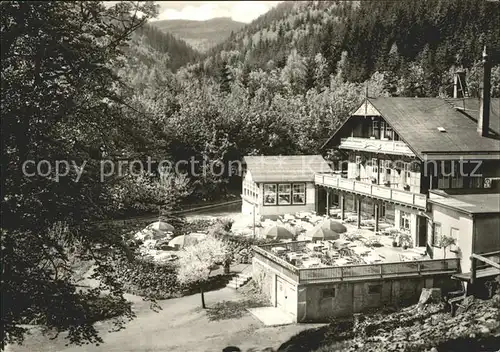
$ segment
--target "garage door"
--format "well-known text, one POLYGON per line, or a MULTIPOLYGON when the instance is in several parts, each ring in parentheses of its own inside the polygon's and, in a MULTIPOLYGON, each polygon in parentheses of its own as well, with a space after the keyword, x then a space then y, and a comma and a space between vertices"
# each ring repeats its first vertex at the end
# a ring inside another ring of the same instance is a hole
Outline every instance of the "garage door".
POLYGON ((276 303, 277 307, 284 309, 285 309, 286 303, 286 283, 279 277, 277 277, 277 286, 276 299, 276 303))
POLYGON ((296 288, 292 285, 279 277, 277 277, 276 288, 277 289, 276 294, 276 306, 281 309, 296 316, 297 295, 296 288))

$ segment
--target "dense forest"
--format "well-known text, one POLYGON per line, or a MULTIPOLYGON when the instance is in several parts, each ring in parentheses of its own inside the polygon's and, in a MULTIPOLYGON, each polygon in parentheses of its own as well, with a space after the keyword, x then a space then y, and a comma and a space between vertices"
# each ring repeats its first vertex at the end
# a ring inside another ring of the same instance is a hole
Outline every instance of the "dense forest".
POLYGON ((135 31, 132 35, 130 49, 126 54, 129 59, 139 63, 151 64, 156 60, 164 62, 167 69, 175 71, 182 66, 190 62, 193 62, 200 58, 200 53, 194 49, 184 41, 167 32, 162 31, 151 24, 146 23, 135 31))
MULTIPOLYGON (((353 2, 339 1, 331 2, 315 1, 283 3, 257 19, 224 43, 213 49, 204 60, 203 66, 211 75, 225 64, 225 55, 231 55, 234 65, 254 70, 262 69, 268 71, 275 69, 282 70, 291 54, 296 52, 310 73, 322 65, 326 76, 337 73, 338 61, 343 61, 342 80, 354 82, 362 82, 368 79, 376 72, 383 73, 393 95, 438 96, 440 88, 446 87, 450 79, 449 70, 455 67, 472 68, 481 57, 481 52, 486 44, 495 65, 500 62, 500 9, 497 3, 474 0, 455 1, 451 0, 421 0, 417 1, 369 1, 353 2), (409 82, 418 80, 422 83, 418 91, 397 92, 399 78, 409 82)), ((306 82, 306 90, 310 87, 306 82)))

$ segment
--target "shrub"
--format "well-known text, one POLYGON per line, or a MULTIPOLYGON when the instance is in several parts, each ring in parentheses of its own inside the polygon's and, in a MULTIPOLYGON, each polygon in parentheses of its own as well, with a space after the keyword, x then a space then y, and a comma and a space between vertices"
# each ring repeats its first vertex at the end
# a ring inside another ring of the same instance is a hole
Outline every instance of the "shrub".
POLYGON ((179 235, 188 234, 194 232, 202 232, 209 231, 215 226, 217 222, 213 220, 201 219, 197 219, 190 221, 184 221, 180 223, 176 228, 175 235, 179 235))
POLYGON ((117 317, 124 316, 128 316, 132 315, 131 302, 109 295, 104 296, 100 296, 88 302, 89 306, 91 307, 89 320, 94 321, 94 322, 117 317))
POLYGON ((354 328, 354 319, 345 319, 331 318, 329 323, 328 328, 325 334, 325 339, 329 342, 346 340, 352 338, 354 335, 353 327, 354 328))
POLYGON ((147 259, 138 258, 130 262, 123 260, 117 260, 113 262, 115 277, 123 283, 126 292, 153 299, 165 299, 180 296, 180 292, 181 288, 177 280, 176 266, 170 263, 159 264, 147 259))
POLYGON ((223 230, 220 226, 215 226, 217 227, 212 230, 211 234, 216 237, 227 243, 230 252, 233 259, 238 259, 242 262, 247 262, 251 258, 253 250, 251 250, 252 246, 264 245, 265 244, 279 243, 279 241, 271 239, 265 239, 251 238, 240 236, 235 236, 228 232, 223 230), (247 257, 243 259, 241 255, 242 251, 244 252, 247 257))
MULTIPOLYGON (((184 285, 180 284, 177 278, 177 265, 172 263, 158 263, 149 259, 137 258, 130 262, 123 260, 117 260, 113 262, 115 278, 122 282, 126 292, 150 299, 158 300, 178 297, 199 292, 199 284, 184 285)), ((211 277, 203 284, 206 291, 222 288, 227 284, 229 277, 225 275, 216 275, 211 277)))

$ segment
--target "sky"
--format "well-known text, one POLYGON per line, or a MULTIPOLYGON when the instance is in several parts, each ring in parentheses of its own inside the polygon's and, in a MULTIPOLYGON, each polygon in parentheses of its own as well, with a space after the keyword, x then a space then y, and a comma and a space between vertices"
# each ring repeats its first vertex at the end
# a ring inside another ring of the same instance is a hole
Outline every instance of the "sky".
POLYGON ((265 13, 282 1, 155 1, 159 6, 159 16, 154 20, 180 19, 193 20, 206 20, 219 17, 229 17, 235 21, 248 23, 265 13))

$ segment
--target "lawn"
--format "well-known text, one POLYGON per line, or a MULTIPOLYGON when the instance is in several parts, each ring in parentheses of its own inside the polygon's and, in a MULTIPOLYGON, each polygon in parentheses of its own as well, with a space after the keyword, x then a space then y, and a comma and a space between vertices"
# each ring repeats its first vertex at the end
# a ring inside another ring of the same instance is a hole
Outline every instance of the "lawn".
MULTIPOLYGON (((6 351, 13 352, 49 351, 74 352, 91 352, 95 351, 110 352, 148 352, 159 351, 164 352, 189 351, 193 352, 204 351, 220 351, 229 346, 236 346, 243 351, 251 350, 258 351, 269 347, 276 350, 294 336, 302 331, 320 325, 296 324, 278 327, 264 327, 261 323, 248 313, 239 308, 247 305, 248 297, 230 288, 225 288, 215 291, 207 292, 205 296, 207 305, 210 310, 204 310, 200 308, 200 298, 198 294, 158 302, 162 310, 156 312, 150 309, 149 304, 137 296, 127 295, 127 299, 133 302, 134 309, 137 315, 136 319, 127 324, 126 329, 116 332, 108 332, 113 326, 107 322, 96 323, 105 343, 99 346, 86 345, 82 346, 65 346, 66 341, 63 334, 53 340, 48 336, 44 336, 38 331, 34 330, 31 336, 27 337, 24 346, 10 346, 6 351), (216 310, 227 306, 227 302, 241 302, 229 304, 238 308, 236 314, 226 314, 227 310, 222 309, 221 314, 216 314, 216 310)), ((295 349, 285 349, 290 352, 295 349)))

